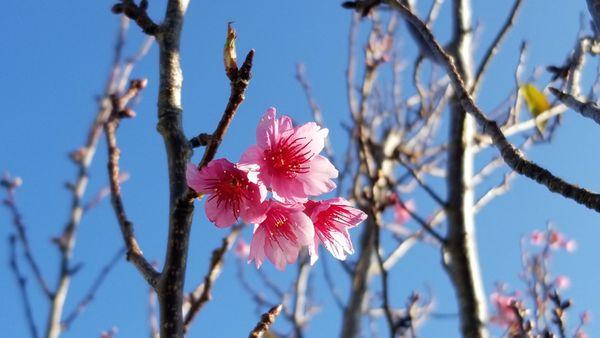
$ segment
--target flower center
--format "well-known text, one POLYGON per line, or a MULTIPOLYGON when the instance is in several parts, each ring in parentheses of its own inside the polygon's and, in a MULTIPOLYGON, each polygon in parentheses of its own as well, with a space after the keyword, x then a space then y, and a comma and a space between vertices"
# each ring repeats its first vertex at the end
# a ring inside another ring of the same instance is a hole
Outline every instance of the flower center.
POLYGON ((218 179, 214 179, 210 184, 214 192, 209 199, 217 199, 217 205, 228 209, 232 209, 236 218, 239 216, 242 200, 248 197, 249 182, 242 177, 238 173, 227 170, 224 170, 222 176, 218 179))
POLYGON ((279 174, 292 178, 299 174, 308 173, 310 168, 309 163, 313 155, 309 149, 307 149, 311 141, 306 142, 302 142, 303 138, 299 138, 291 139, 293 135, 289 135, 288 137, 280 139, 275 146, 265 150, 263 160, 267 162, 272 170, 279 174))

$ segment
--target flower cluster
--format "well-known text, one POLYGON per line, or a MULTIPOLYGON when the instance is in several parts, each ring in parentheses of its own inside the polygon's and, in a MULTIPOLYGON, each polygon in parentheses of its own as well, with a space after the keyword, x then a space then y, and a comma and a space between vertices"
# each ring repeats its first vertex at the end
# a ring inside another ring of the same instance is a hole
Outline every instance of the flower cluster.
POLYGON ((320 155, 329 129, 321 128, 314 121, 296 127, 288 116, 277 117, 275 109, 270 107, 262 117, 256 131, 256 144, 247 149, 237 164, 224 159, 213 160, 200 170, 192 163, 187 166, 187 184, 198 193, 207 196, 205 207, 207 218, 218 227, 228 227, 239 221, 255 224, 254 232, 247 257, 260 267, 266 256, 278 269, 283 270, 286 265, 296 261, 302 247, 307 247, 313 264, 318 258, 318 247, 321 243, 335 258, 342 260, 354 252, 348 229, 356 226, 366 218, 365 213, 353 207, 343 197, 317 201, 309 199, 331 191, 337 186, 333 180, 338 176, 338 171, 329 160, 320 155))

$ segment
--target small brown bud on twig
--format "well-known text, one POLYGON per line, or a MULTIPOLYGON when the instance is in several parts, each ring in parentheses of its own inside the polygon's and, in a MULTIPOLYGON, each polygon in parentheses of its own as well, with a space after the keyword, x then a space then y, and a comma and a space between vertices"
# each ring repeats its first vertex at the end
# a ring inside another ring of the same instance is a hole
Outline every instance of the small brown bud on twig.
POLYGON ((147 85, 148 83, 148 79, 144 78, 140 79, 135 79, 131 80, 130 87, 134 89, 138 89, 140 90, 144 89, 147 85))
POLYGON ((261 337, 264 333, 268 331, 269 327, 273 324, 278 315, 281 313, 283 307, 282 303, 270 309, 267 313, 264 313, 261 317, 261 319, 251 333, 250 332, 249 338, 256 338, 261 337))
POLYGON ((130 108, 125 108, 125 109, 119 112, 119 117, 122 118, 132 118, 136 117, 136 114, 134 110, 130 108))
POLYGON ((223 57, 226 74, 231 81, 235 81, 237 77, 238 68, 237 64, 236 43, 235 45, 236 37, 236 33, 231 22, 228 25, 226 39, 223 52, 223 57))

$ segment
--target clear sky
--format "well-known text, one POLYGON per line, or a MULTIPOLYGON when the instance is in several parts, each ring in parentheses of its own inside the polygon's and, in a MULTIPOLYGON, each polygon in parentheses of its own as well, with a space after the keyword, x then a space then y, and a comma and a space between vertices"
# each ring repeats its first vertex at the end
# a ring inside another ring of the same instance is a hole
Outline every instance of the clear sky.
MULTIPOLYGON (((0 102, 0 168, 24 179, 17 198, 26 221, 34 252, 52 284, 59 264, 57 252, 49 240, 63 228, 70 202, 63 183, 74 178, 75 169, 65 155, 80 146, 96 108, 95 96, 101 93, 109 69, 118 18, 110 13, 111 1, 55 1, 24 0, 4 2, 0 18, 0 102)), ((212 130, 225 106, 230 86, 223 72, 221 53, 227 22, 234 21, 238 34, 238 54, 256 48, 254 76, 244 102, 218 154, 234 160, 254 141, 254 129, 261 113, 272 105, 302 123, 311 118, 302 90, 294 78, 296 62, 305 62, 314 91, 334 140, 346 137, 339 124, 349 120, 344 81, 350 13, 340 7, 339 1, 310 0, 304 1, 191 1, 186 19, 181 50, 184 79, 183 97, 185 130, 189 136, 212 130)), ((506 281, 514 288, 522 288, 517 275, 520 269, 519 238, 551 221, 579 243, 576 253, 559 255, 554 263, 554 273, 571 276, 572 285, 565 295, 574 299, 571 324, 580 310, 592 311, 591 336, 600 331, 598 289, 600 274, 596 266, 600 232, 598 215, 520 177, 508 194, 497 199, 477 216, 477 232, 486 291, 489 295, 496 281, 506 281)), ((161 138, 156 130, 157 51, 154 47, 133 74, 149 78, 149 85, 136 109, 138 118, 124 122, 118 134, 123 153, 121 167, 132 175, 123 189, 126 205, 147 258, 158 260, 163 258, 167 213, 167 189, 165 156, 161 138)), ((581 13, 587 15, 584 0, 528 0, 503 48, 491 66, 478 100, 486 110, 502 102, 513 86, 512 74, 522 39, 530 43, 526 74, 531 74, 534 65, 562 64, 574 44, 581 13)), ((147 287, 132 266, 122 262, 108 278, 91 305, 64 337, 93 337, 111 326, 119 327, 119 337, 147 337, 147 287)), ((598 150, 594 146, 600 133, 599 127, 569 111, 551 144, 538 147, 528 155, 563 177, 599 192, 600 185, 598 150)), ((236 279, 235 258, 230 253, 223 273, 214 290, 214 298, 200 315, 191 333, 193 337, 244 337, 257 320, 254 304, 236 279)), ((83 218, 74 260, 85 264, 73 281, 66 309, 67 313, 86 291, 97 271, 122 244, 113 212, 106 201, 83 218)), ((392 272, 392 303, 401 306, 412 289, 432 291, 439 313, 456 314, 450 283, 442 268, 438 250, 424 245, 410 252, 392 272)), ((0 277, 0 321, 4 337, 26 337, 27 331, 14 279, 8 268, 8 245, 0 245, 0 264, 5 264, 0 277)), ((192 233, 187 286, 198 284, 205 274, 210 254, 227 232, 211 226, 198 206, 192 233)), ((307 330, 310 337, 336 337, 341 326, 340 316, 322 279, 322 269, 319 262, 314 270, 313 295, 322 308, 307 330)), ((488 46, 513 2, 474 0, 474 20, 480 24, 479 46, 488 46)), ((430 319, 421 332, 423 337, 458 337, 457 318, 430 319)), ((102 142, 92 168, 88 197, 107 183, 105 146, 102 142)), ((44 328, 47 305, 33 282, 29 282, 39 328, 44 328)), ((266 265, 265 270, 285 289, 296 274, 292 265, 283 274, 266 265)), ((3 208, 0 212, 0 243, 5 243, 12 230, 8 214, 3 208)), ((441 38, 449 36, 448 7, 446 3, 435 31, 441 38)), ((416 52, 402 27, 399 53, 408 57, 416 52)), ((135 50, 144 36, 132 25, 128 38, 128 52, 135 50)), ((155 18, 162 18, 165 0, 150 1, 150 14, 155 18)), ((587 67, 586 90, 595 73, 595 61, 587 67)), ((348 279, 340 276, 338 284, 347 297, 348 279)), ((426 212, 431 205, 417 199, 420 211, 426 212)), ((482 154, 479 165, 496 152, 482 154)), ((431 1, 420 1, 421 14, 431 1)), ((343 142, 333 141, 341 153, 343 142)))

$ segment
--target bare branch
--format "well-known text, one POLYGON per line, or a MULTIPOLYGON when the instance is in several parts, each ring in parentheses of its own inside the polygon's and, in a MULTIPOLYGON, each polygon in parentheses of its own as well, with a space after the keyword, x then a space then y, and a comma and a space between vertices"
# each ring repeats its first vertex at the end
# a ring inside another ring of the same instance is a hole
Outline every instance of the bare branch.
POLYGON ((556 96, 559 100, 574 111, 579 113, 583 116, 591 119, 598 124, 600 124, 600 107, 594 102, 584 102, 578 99, 572 95, 563 92, 556 88, 550 87, 549 89, 552 94, 556 96))
POLYGON ((121 0, 121 2, 114 5, 111 10, 115 14, 123 14, 127 17, 136 22, 141 29, 147 34, 153 36, 158 34, 160 28, 147 14, 148 0, 141 0, 139 5, 136 5, 133 0, 121 0))
POLYGON ((262 337, 263 334, 268 331, 269 327, 274 323, 277 317, 281 312, 283 307, 281 304, 272 308, 266 313, 262 315, 261 319, 250 333, 249 338, 257 338, 262 337))
POLYGON ((9 239, 10 255, 10 266, 19 287, 21 297, 25 312, 26 321, 32 338, 38 338, 38 331, 33 315, 31 303, 27 289, 27 280, 20 270, 18 264, 16 250, 16 241, 17 239, 15 235, 11 235, 9 239))
POLYGON ((0 182, 0 187, 6 189, 7 193, 7 197, 3 201, 4 206, 8 209, 12 216, 13 220, 12 224, 14 225, 18 239, 23 247, 25 258, 34 275, 36 280, 43 292, 48 298, 52 298, 52 293, 33 255, 27 235, 26 227, 21 214, 16 204, 15 197, 16 189, 20 184, 20 178, 11 178, 6 173, 0 182))
POLYGON ((110 260, 100 271, 97 276, 94 280, 90 288, 87 293, 77 304, 75 308, 66 318, 62 323, 63 330, 66 330, 71 327, 73 322, 77 319, 79 315, 85 311, 88 306, 94 299, 96 294, 103 283, 110 273, 121 259, 126 252, 126 248, 122 246, 117 252, 110 260))
POLYGON ((449 74, 455 91, 464 109, 471 114, 482 128, 483 132, 491 137, 495 146, 497 147, 506 163, 515 171, 545 186, 551 191, 559 194, 589 208, 600 212, 600 195, 565 181, 535 163, 528 160, 508 141, 496 122, 488 119, 475 103, 467 90, 461 77, 458 73, 451 57, 442 48, 422 21, 407 8, 396 0, 386 0, 390 5, 399 10, 402 15, 416 26, 421 34, 427 42, 438 60, 445 67, 449 74))
POLYGON ((212 296, 211 293, 213 284, 220 274, 224 259, 225 254, 235 240, 241 229, 241 226, 235 226, 232 230, 229 235, 223 238, 221 246, 213 251, 208 271, 204 279, 204 283, 197 286, 195 290, 188 295, 188 309, 183 320, 184 333, 188 331, 195 317, 207 302, 211 300, 212 296))
POLYGON ((238 71, 234 81, 231 82, 231 91, 228 103, 220 121, 212 135, 210 142, 207 146, 202 159, 197 168, 201 168, 205 166, 213 159, 224 136, 240 105, 243 101, 245 97, 245 92, 250 81, 254 50, 251 50, 247 55, 244 62, 238 71))
POLYGON ((479 86, 482 78, 485 73, 490 62, 498 51, 499 48, 507 34, 514 24, 519 10, 524 0, 515 0, 508 16, 502 27, 485 53, 483 58, 475 73, 475 78, 472 86, 470 92, 472 95, 477 92, 479 86))
MULTIPOLYGON (((325 127, 322 111, 315 100, 313 96, 311 87, 306 75, 305 65, 300 63, 296 67, 296 78, 300 84, 303 90, 310 108, 312 112, 313 118, 321 127, 325 127)), ((334 164, 335 163, 334 152, 328 135, 325 139, 325 152, 334 164)))
POLYGON ((135 96, 145 85, 145 81, 133 80, 129 89, 122 97, 113 97, 113 104, 111 116, 105 124, 104 129, 106 137, 108 150, 108 168, 112 203, 121 231, 127 250, 127 260, 132 262, 151 287, 157 288, 160 275, 144 257, 134 233, 133 225, 128 219, 126 214, 121 196, 121 190, 119 182, 119 163, 120 151, 117 145, 116 130, 122 117, 129 100, 135 96))

